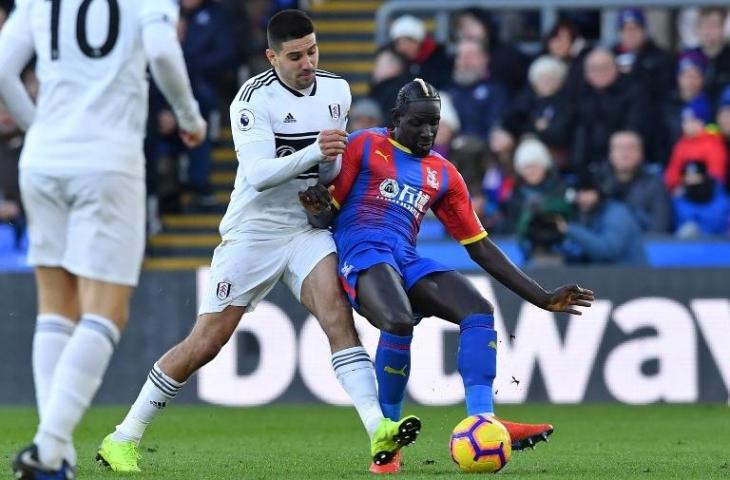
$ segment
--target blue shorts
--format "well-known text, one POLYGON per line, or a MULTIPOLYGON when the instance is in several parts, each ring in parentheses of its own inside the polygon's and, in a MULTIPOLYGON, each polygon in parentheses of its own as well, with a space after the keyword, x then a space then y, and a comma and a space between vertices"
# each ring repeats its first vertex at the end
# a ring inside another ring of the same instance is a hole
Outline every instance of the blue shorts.
POLYGON ((357 300, 357 284, 359 273, 364 271, 375 265, 384 263, 393 267, 403 279, 405 292, 408 292, 419 280, 432 273, 454 270, 432 259, 419 256, 414 245, 402 238, 380 231, 376 232, 370 231, 352 235, 339 235, 335 232, 335 241, 337 246, 339 258, 339 275, 341 283, 353 307, 358 311, 359 307, 357 300))

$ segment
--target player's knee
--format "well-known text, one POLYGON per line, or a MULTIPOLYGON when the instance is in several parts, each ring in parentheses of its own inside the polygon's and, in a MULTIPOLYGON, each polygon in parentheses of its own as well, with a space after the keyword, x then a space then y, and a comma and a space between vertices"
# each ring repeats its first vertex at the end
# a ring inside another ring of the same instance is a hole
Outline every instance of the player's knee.
POLYGON ((403 311, 383 311, 380 316, 380 320, 378 326, 381 330, 394 335, 403 336, 412 336, 414 320, 411 312, 403 311))
POLYGON ((494 307, 488 300, 481 296, 477 297, 470 304, 463 306, 465 307, 461 315, 462 319, 475 314, 481 314, 492 315, 494 312, 494 307))
POLYGON ((355 328, 351 311, 347 305, 347 308, 335 309, 323 315, 318 319, 323 330, 327 337, 331 347, 332 351, 335 351, 360 345, 359 337, 355 328))

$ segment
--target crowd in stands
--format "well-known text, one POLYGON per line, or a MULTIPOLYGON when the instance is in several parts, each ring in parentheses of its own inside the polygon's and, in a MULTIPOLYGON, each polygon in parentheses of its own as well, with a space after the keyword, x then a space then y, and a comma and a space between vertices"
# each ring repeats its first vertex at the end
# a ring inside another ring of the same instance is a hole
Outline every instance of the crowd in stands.
MULTIPOLYGON (((452 161, 466 180, 478 214, 491 234, 516 234, 524 253, 538 263, 559 259, 574 262, 634 263, 643 261, 642 238, 647 234, 675 235, 681 238, 730 235, 730 49, 726 9, 702 8, 682 17, 681 34, 668 49, 651 39, 647 16, 641 9, 631 8, 619 11, 616 45, 599 45, 589 27, 569 15, 561 18, 542 40, 540 48, 527 53, 501 35, 499 19, 482 8, 470 8, 453 14, 449 43, 438 44, 422 20, 409 14, 396 18, 390 26, 390 42, 375 53, 369 95, 355 99, 350 112, 350 130, 387 124, 398 89, 417 75, 441 89, 442 117, 435 150, 452 161)), ((241 82, 268 67, 264 57, 266 20, 279 9, 304 6, 297 0, 181 0, 180 38, 196 98, 210 126, 210 138, 196 149, 186 150, 176 135, 175 118, 159 92, 151 90, 147 144, 150 232, 159 231, 158 212, 198 211, 218 207, 209 179, 212 143, 227 120, 227 105, 241 82), (183 192, 193 200, 182 203, 183 192)), ((23 225, 17 185, 17 160, 23 137, 0 105, 0 221, 23 225)), ((12 3, 0 0, 0 29, 12 3)), ((35 86, 31 67, 25 79, 31 91, 35 86)))
POLYGON ((580 24, 563 17, 544 38, 541 50, 531 57, 499 39, 499 23, 484 10, 470 7, 453 15, 452 39, 448 45, 436 45, 421 19, 411 15, 399 16, 390 25, 390 42, 377 53, 369 106, 371 118, 387 118, 398 84, 408 77, 421 76, 441 89, 446 110, 455 109, 457 121, 444 114, 448 140, 438 142, 437 150, 455 163, 466 180, 480 217, 490 232, 516 234, 524 253, 538 262, 558 257, 569 262, 642 263, 644 234, 673 234, 681 238, 730 235, 730 46, 725 30, 727 10, 703 7, 694 18, 696 44, 690 48, 677 43, 676 49, 664 49, 650 37, 646 13, 637 7, 619 10, 616 45, 602 45, 584 38, 580 24))

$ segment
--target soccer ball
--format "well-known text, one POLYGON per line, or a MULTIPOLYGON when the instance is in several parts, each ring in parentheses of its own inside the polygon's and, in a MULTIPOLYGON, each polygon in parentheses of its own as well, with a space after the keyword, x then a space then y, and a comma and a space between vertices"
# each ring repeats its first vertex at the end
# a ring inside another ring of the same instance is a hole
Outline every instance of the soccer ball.
POLYGON ((495 473, 502 469, 512 457, 511 440, 508 432, 504 426, 496 420, 482 415, 474 415, 463 419, 454 429, 449 444, 449 448, 452 459, 463 472, 495 473))

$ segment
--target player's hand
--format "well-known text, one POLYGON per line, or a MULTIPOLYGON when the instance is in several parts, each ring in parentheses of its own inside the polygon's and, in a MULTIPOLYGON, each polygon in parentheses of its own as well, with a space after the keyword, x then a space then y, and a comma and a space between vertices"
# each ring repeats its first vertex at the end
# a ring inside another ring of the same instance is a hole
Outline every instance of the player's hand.
POLYGON ((575 306, 587 307, 591 307, 591 302, 595 300, 593 291, 574 285, 565 285, 551 292, 545 309, 554 312, 562 312, 577 315, 582 315, 582 312, 574 308, 575 306))
POLYGON ((300 203, 304 206, 307 211, 313 215, 318 215, 325 211, 331 209, 332 194, 335 188, 334 186, 326 187, 323 185, 319 184, 308 188, 304 191, 299 193, 299 197, 300 203))
POLYGON ((198 146, 205 140, 207 133, 207 123, 203 120, 202 124, 198 128, 196 131, 192 131, 180 130, 179 135, 182 141, 187 148, 194 148, 198 146))
POLYGON ((332 130, 324 130, 319 133, 318 140, 320 150, 329 162, 336 160, 337 156, 343 153, 347 144, 347 134, 344 130, 334 129, 332 130))

